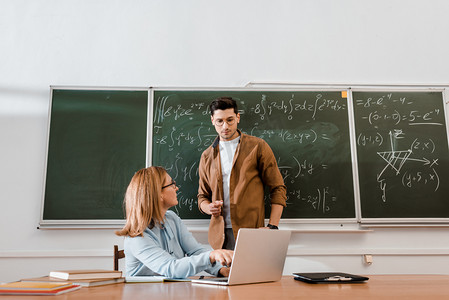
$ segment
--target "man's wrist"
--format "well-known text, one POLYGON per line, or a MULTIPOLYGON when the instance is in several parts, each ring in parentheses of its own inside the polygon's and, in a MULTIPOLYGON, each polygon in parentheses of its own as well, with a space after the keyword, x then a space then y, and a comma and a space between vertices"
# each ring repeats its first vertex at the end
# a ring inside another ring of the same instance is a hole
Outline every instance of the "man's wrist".
POLYGON ((270 224, 269 224, 266 226, 270 229, 279 229, 278 226, 270 224))

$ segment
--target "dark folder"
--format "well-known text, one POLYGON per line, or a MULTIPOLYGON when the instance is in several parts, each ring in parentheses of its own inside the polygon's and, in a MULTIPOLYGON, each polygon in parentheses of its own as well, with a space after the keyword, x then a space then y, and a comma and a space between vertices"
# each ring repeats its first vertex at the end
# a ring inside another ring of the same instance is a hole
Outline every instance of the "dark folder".
POLYGON ((352 283, 363 282, 369 279, 368 277, 338 272, 326 272, 322 273, 293 273, 295 281, 297 280, 309 283, 352 283))

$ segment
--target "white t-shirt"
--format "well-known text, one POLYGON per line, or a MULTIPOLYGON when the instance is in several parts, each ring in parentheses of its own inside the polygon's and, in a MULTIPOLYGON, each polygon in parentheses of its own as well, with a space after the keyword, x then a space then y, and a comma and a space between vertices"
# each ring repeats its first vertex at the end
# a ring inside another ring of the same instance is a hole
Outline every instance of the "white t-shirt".
POLYGON ((220 153, 221 167, 223 179, 223 189, 224 193, 223 206, 223 212, 225 223, 225 228, 232 228, 230 212, 230 179, 234 157, 240 138, 240 136, 230 141, 220 141, 219 144, 220 153))

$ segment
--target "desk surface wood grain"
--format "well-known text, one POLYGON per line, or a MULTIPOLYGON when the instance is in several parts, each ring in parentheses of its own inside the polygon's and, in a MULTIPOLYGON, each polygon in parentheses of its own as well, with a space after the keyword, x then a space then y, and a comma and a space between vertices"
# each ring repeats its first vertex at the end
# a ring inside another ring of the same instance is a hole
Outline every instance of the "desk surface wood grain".
MULTIPOLYGON (((148 283, 118 284, 96 287, 83 288, 79 290, 57 296, 50 296, 53 300, 62 299, 68 300, 79 299, 105 299, 109 300, 122 299, 230 299, 329 299, 337 300, 342 299, 377 299, 405 299, 409 300, 420 299, 449 299, 449 275, 370 275, 367 283, 321 284, 309 284, 294 280, 292 276, 284 276, 281 281, 277 282, 243 285, 227 287, 199 284, 193 284, 186 282, 148 283)), ((45 299, 41 296, 24 296, 19 299, 45 299)), ((0 299, 18 299, 18 296, 0 296, 0 299)))

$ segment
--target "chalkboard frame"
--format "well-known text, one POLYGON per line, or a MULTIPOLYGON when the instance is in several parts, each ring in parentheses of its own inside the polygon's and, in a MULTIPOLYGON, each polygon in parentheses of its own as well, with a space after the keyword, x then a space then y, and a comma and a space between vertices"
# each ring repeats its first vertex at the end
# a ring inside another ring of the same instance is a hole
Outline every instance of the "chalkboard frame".
MULTIPOLYGON (((199 88, 191 87, 171 87, 167 88, 161 87, 154 87, 150 88, 150 102, 149 106, 153 108, 155 104, 154 99, 154 93, 158 91, 177 91, 184 92, 188 91, 201 92, 252 92, 250 91, 259 92, 346 92, 348 103, 347 109, 349 126, 349 138, 351 153, 351 159, 353 159, 353 140, 354 140, 351 119, 353 114, 352 111, 352 105, 350 102, 350 86, 331 87, 323 85, 324 86, 302 87, 291 88, 289 87, 275 87, 257 88, 251 87, 235 88, 227 87, 223 88, 219 87, 212 87, 208 88, 204 87, 199 88)), ((280 224, 284 225, 307 224, 339 224, 339 226, 343 226, 343 224, 357 224, 360 220, 360 213, 359 204, 356 198, 357 186, 356 178, 358 178, 357 173, 357 167, 353 162, 352 167, 352 175, 354 199, 354 217, 344 218, 297 218, 281 219, 280 224)), ((205 226, 209 224, 209 219, 183 219, 183 222, 190 226, 205 226)), ((151 165, 152 163, 152 156, 153 150, 151 141, 149 146, 148 159, 151 165)), ((153 126, 150 126, 149 131, 150 136, 149 141, 153 140, 153 126)), ((153 124, 153 113, 150 117, 150 123, 153 124)))
MULTIPOLYGON (((52 113, 53 99, 55 90, 88 91, 92 91, 131 92, 147 92, 146 99, 147 109, 146 113, 147 117, 146 124, 146 138, 145 145, 149 145, 148 134, 148 129, 150 125, 148 116, 151 115, 151 107, 148 105, 149 101, 149 87, 105 87, 83 86, 50 86, 50 96, 48 108, 47 137, 45 164, 43 178, 43 183, 42 200, 40 210, 40 219, 38 229, 87 229, 96 228, 94 229, 121 228, 125 223, 125 219, 46 219, 44 216, 46 185, 48 167, 50 140, 50 136, 52 113)), ((145 166, 148 166, 148 147, 145 148, 145 166)))

